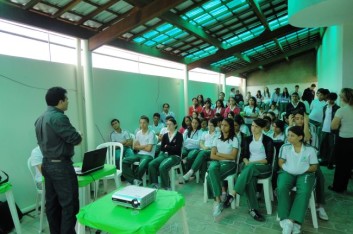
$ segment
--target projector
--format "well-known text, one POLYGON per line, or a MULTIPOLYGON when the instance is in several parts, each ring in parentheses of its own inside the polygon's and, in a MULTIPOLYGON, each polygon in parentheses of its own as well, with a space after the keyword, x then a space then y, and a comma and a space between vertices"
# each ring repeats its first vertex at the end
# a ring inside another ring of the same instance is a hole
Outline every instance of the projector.
POLYGON ((138 209, 142 209, 150 204, 154 201, 155 201, 156 197, 157 190, 155 189, 142 187, 131 185, 123 188, 124 189, 119 190, 112 195, 112 201, 118 205, 130 208, 138 209))

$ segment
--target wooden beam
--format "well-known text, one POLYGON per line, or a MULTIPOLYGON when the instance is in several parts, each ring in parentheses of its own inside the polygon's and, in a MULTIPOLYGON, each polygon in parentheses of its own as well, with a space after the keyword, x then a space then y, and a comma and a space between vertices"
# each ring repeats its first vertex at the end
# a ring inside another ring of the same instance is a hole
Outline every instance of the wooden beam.
POLYGON ((266 43, 267 42, 276 38, 301 30, 301 28, 297 28, 290 25, 286 25, 286 26, 281 27, 273 31, 265 31, 257 37, 254 38, 241 44, 235 46, 223 51, 218 51, 214 54, 204 58, 191 63, 188 67, 191 69, 198 67, 202 67, 205 65, 210 64, 216 61, 218 61, 233 55, 236 53, 240 53, 247 50, 266 43))
POLYGON ((253 0, 247 0, 248 4, 249 4, 256 15, 262 24, 266 29, 270 31, 270 28, 268 23, 259 5, 257 1, 253 0))
POLYGON ((154 18, 159 16, 163 13, 174 7, 184 1, 182 0, 156 0, 144 7, 135 11, 132 11, 130 15, 103 31, 97 34, 89 39, 89 49, 93 50, 99 47, 112 41, 119 36, 141 24, 142 24, 154 18))
POLYGON ((296 49, 288 52, 287 55, 283 54, 281 54, 265 60, 250 64, 247 66, 238 70, 230 72, 226 74, 226 77, 232 76, 236 76, 246 72, 272 63, 277 62, 281 60, 285 59, 286 56, 293 56, 310 50, 313 49, 321 44, 321 42, 319 41, 317 41, 313 43, 296 49))
POLYGON ((39 2, 41 1, 39 0, 32 0, 28 2, 23 6, 23 9, 27 10, 35 5, 39 2))
POLYGON ((97 8, 93 11, 87 15, 86 15, 79 20, 79 21, 75 23, 78 25, 79 25, 90 19, 100 13, 118 2, 120 1, 118 0, 111 0, 97 8))
POLYGON ((31 11, 27 11, 13 5, 7 4, 0 1, 0 18, 7 20, 12 21, 31 26, 36 27, 55 32, 64 34, 70 36, 85 39, 87 39, 92 36, 96 33, 95 31, 86 29, 55 19, 42 15, 36 13, 31 11))
POLYGON ((210 36, 202 29, 201 28, 194 25, 183 19, 179 16, 171 12, 167 12, 158 17, 160 18, 186 31, 190 34, 191 34, 201 39, 218 48, 225 49, 225 48, 220 41, 215 38, 210 36))
POLYGON ((59 17, 66 12, 70 10, 75 6, 81 2, 81 0, 76 0, 72 1, 68 3, 63 7, 56 12, 55 13, 52 17, 55 18, 59 17))
POLYGON ((247 55, 239 53, 235 53, 234 56, 246 62, 251 63, 251 60, 247 55))
MULTIPOLYGON (((274 41, 277 46, 284 55, 286 55, 286 54, 281 44, 278 40, 279 39, 275 38, 274 41)), ((285 56, 285 58, 288 62, 289 60, 288 56, 285 56)))

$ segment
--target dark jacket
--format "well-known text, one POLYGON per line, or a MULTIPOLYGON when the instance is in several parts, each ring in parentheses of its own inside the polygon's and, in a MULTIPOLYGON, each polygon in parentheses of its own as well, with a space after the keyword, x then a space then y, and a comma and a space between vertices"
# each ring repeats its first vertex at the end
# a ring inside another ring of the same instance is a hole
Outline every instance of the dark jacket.
MULTIPOLYGON (((332 121, 334 117, 336 112, 336 111, 341 107, 336 104, 336 103, 332 106, 332 110, 331 121, 332 121)), ((323 108, 323 118, 322 125, 325 119, 325 116, 328 104, 326 104, 323 108)), ((337 133, 340 131, 338 130, 331 130, 332 133, 337 133)))
MULTIPOLYGON (((263 137, 262 142, 264 146, 266 155, 266 159, 268 163, 268 164, 272 165, 273 158, 274 154, 274 147, 273 140, 269 137, 263 134, 263 137)), ((249 146, 253 139, 253 135, 250 136, 245 138, 244 144, 244 148, 242 156, 242 159, 245 158, 249 159, 250 157, 250 151, 249 146)))
POLYGON ((170 155, 175 155, 180 156, 181 154, 181 150, 183 142, 183 136, 180 132, 176 132, 176 134, 173 138, 171 142, 169 140, 168 133, 165 133, 162 138, 161 145, 161 151, 164 152, 168 153, 170 155))

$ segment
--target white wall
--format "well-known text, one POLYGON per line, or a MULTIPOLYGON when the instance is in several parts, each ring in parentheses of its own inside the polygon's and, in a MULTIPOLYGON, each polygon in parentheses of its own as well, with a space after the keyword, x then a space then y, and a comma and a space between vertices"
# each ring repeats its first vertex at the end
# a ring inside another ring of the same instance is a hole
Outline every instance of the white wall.
MULTIPOLYGON (((77 104, 75 81, 75 67, 70 65, 62 64, 56 64, 48 62, 0 55, 0 93, 1 113, 0 130, 1 134, 0 147, 0 168, 8 173, 12 184, 15 198, 17 203, 21 209, 27 210, 35 202, 35 190, 34 185, 27 167, 27 160, 30 155, 31 150, 37 145, 34 128, 34 123, 38 116, 46 110, 45 95, 47 89, 53 86, 64 86, 68 91, 69 105, 69 109, 66 113, 74 126, 78 126, 77 111, 77 104), (14 81, 4 78, 4 76, 16 81, 14 81)), ((80 147, 76 147, 76 153, 75 160, 82 152, 80 147)))

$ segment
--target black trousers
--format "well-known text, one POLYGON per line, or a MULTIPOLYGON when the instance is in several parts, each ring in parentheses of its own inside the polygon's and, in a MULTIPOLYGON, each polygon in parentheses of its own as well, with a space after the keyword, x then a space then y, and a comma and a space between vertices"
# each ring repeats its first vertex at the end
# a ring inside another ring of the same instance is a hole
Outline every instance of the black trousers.
POLYGON ((335 151, 336 153, 336 165, 334 177, 333 186, 334 190, 341 192, 348 189, 347 188, 351 174, 351 171, 353 167, 353 138, 344 138, 338 137, 337 139, 335 151))
POLYGON ((70 160, 59 162, 52 162, 43 158, 42 172, 45 179, 45 184, 46 212, 51 234, 68 234, 75 233, 76 215, 79 209, 78 188, 78 181, 74 169, 70 160))

